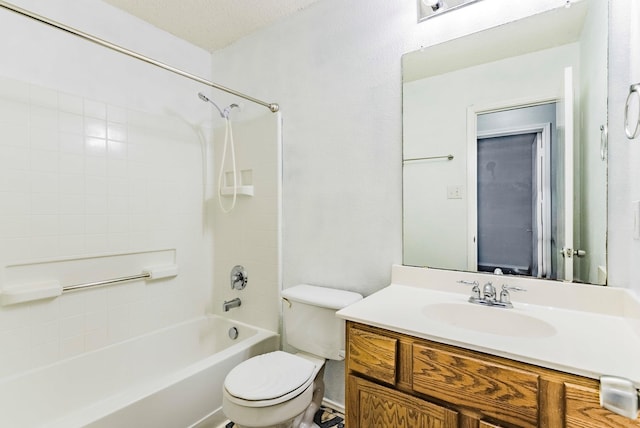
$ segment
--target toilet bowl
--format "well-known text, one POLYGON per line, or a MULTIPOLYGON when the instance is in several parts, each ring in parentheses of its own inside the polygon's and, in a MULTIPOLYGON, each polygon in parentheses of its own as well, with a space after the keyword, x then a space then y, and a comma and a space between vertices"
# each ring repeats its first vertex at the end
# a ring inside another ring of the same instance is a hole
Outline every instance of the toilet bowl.
POLYGON ((314 415, 321 403, 324 393, 324 360, 306 354, 289 354, 282 351, 276 351, 252 358, 238 365, 230 372, 225 380, 223 395, 223 407, 225 415, 239 428, 249 427, 272 428, 299 427, 312 427, 314 415))
POLYGON ((299 285, 282 291, 282 297, 285 302, 283 314, 284 318, 284 329, 288 343, 301 351, 295 354, 279 351, 271 352, 248 359, 232 369, 225 379, 223 390, 223 413, 239 428, 314 428, 313 418, 321 403, 324 395, 324 376, 325 359, 344 360, 344 321, 335 317, 335 312, 361 299, 361 295, 353 292, 309 285, 299 285))

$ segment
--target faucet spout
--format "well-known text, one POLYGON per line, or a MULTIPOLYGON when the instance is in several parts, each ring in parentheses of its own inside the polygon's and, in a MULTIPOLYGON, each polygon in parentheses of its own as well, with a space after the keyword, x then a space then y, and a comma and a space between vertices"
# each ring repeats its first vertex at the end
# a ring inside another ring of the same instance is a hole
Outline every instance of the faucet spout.
POLYGON ((494 286, 493 286, 491 282, 489 282, 484 285, 483 290, 483 295, 485 300, 490 301, 495 301, 496 295, 496 290, 494 286))
POLYGON ((233 299, 228 301, 224 301, 223 306, 223 312, 227 312, 232 308, 240 307, 241 306, 241 302, 240 298, 235 298, 233 299))

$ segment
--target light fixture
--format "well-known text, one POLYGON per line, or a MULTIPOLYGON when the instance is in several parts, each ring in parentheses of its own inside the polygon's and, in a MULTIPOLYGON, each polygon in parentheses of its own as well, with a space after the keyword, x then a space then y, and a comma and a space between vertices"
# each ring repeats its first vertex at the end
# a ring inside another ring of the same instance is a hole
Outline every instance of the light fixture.
POLYGON ((418 22, 422 21, 433 16, 445 13, 475 2, 479 0, 417 0, 418 6, 418 22))

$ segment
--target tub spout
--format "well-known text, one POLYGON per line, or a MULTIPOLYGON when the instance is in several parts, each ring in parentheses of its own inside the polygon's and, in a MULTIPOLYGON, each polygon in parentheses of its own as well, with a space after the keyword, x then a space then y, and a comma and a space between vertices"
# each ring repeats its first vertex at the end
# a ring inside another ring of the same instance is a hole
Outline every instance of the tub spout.
POLYGON ((233 308, 241 306, 241 301, 239 298, 235 298, 229 301, 224 301, 223 306, 223 311, 226 312, 233 308))

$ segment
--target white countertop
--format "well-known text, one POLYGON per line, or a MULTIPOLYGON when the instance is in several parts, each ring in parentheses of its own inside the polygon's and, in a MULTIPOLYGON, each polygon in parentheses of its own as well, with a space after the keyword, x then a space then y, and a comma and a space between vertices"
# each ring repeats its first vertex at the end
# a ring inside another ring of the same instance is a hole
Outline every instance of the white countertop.
POLYGON ((394 266, 394 283, 337 313, 339 317, 413 336, 508 358, 536 365, 597 379, 603 375, 619 376, 630 380, 640 388, 640 315, 638 302, 630 292, 610 287, 601 287, 506 277, 499 278, 498 287, 505 281, 527 289, 527 293, 511 293, 514 308, 508 309, 481 306, 468 303, 471 288, 458 285, 456 280, 479 280, 481 285, 495 276, 457 272, 436 271, 394 266), (489 333, 472 328, 462 327, 431 317, 428 311, 439 304, 470 305, 474 317, 488 317, 482 321, 492 323, 494 314, 498 321, 504 311, 525 315, 545 322, 553 327, 545 337, 532 337, 524 331, 522 336, 489 333), (546 297, 550 304, 544 306, 538 303, 546 297), (559 304, 553 305, 555 299, 559 304))

